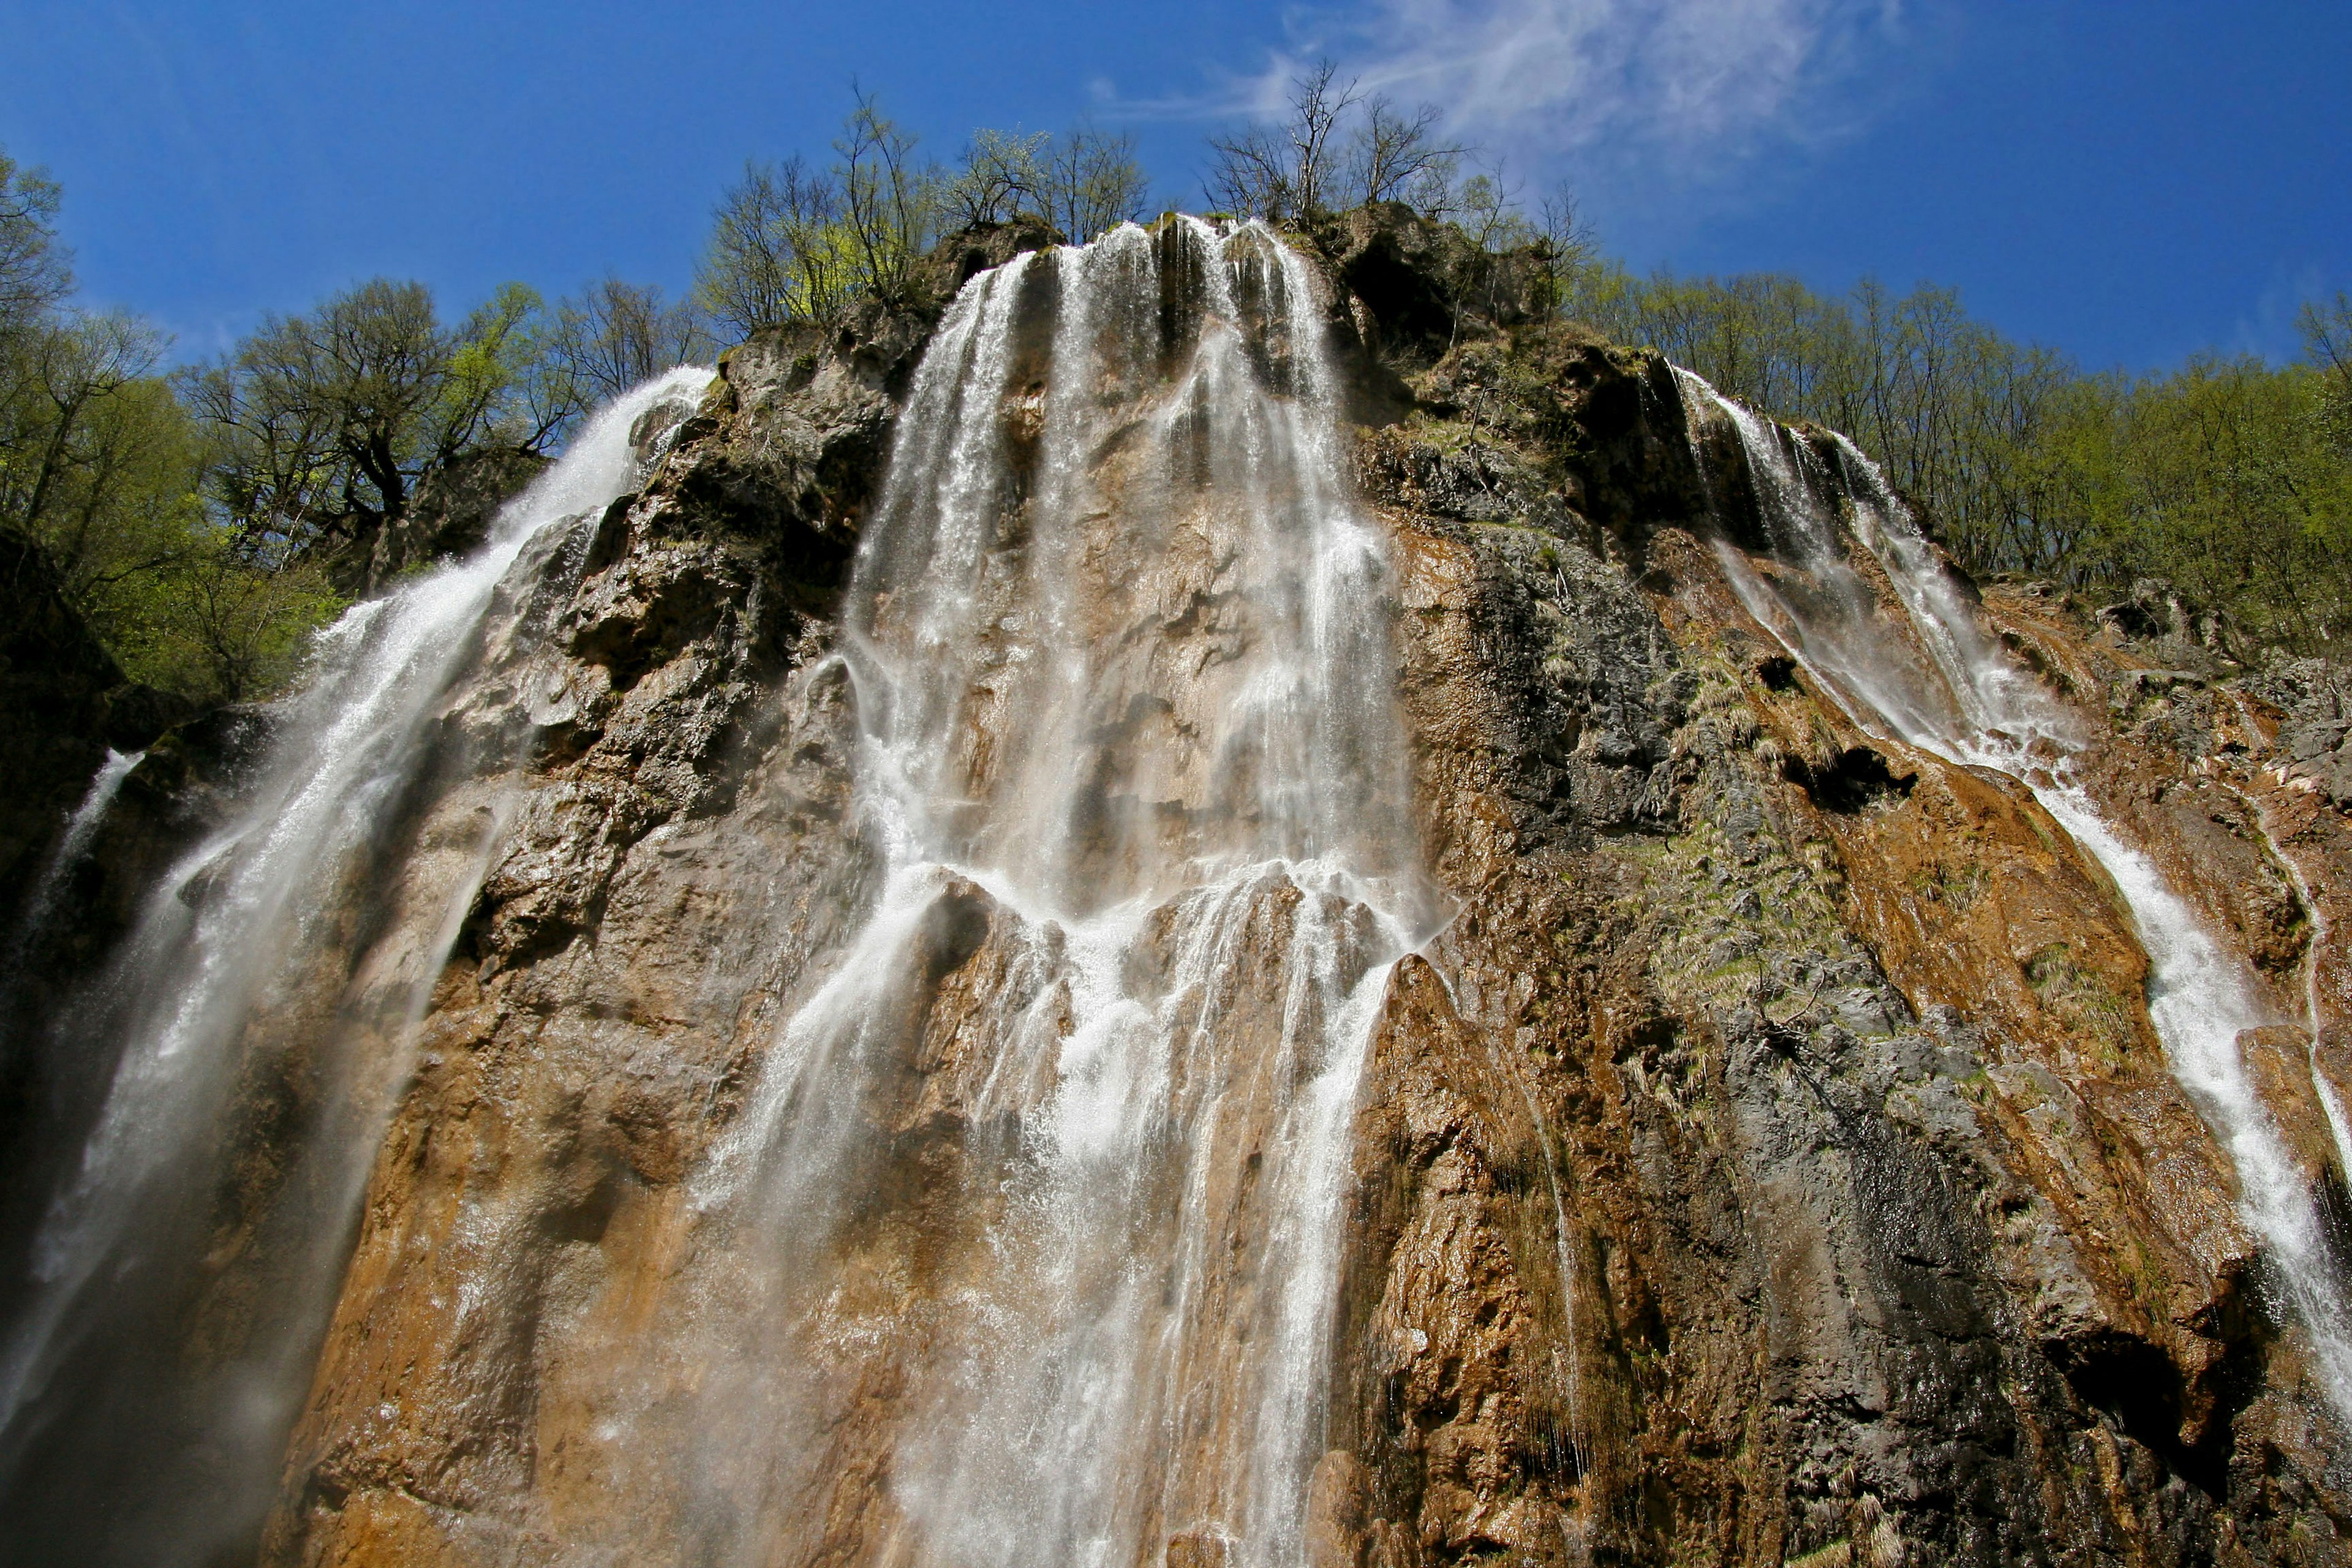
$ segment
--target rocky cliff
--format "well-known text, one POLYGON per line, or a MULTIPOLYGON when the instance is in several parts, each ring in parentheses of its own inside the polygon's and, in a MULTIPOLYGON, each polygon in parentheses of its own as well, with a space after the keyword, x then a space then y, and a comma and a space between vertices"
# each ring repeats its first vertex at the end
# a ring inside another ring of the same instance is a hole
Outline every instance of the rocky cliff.
MULTIPOLYGON (((1743 597, 1744 574, 1780 572, 1765 499, 1722 421, 1694 416, 1670 367, 1536 311, 1531 271, 1378 209, 1303 236, 1346 390, 1351 484, 1384 534, 1396 687, 1412 764, 1412 808, 1443 920, 1385 978, 1349 1131, 1335 1286, 1297 1550, 1318 1568, 1510 1563, 2335 1563, 2352 1523, 2344 1416, 2207 1106, 2176 1075, 2150 1013, 2148 950, 2114 880, 2021 783, 1867 724, 1743 597)), ((217 1120, 232 1131, 186 1226, 205 1237, 200 1275, 162 1310, 176 1378, 236 1364, 266 1324, 303 1390, 290 1436, 261 1420, 266 1487, 226 1458, 138 1504, 114 1452, 64 1406, 10 1454, 22 1531, 0 1558, 395 1564, 908 1561, 920 1364, 977 1280, 976 1239, 1020 1194, 992 1188, 982 1017, 1028 953, 1017 913, 988 888, 956 883, 926 907, 886 1002, 902 1050, 856 1114, 868 1144, 840 1193, 807 1385, 763 1384, 762 1281, 711 1230, 698 1182, 752 1113, 784 1020, 844 961, 889 854, 851 800, 861 736, 842 596, 926 348, 959 287, 1050 237, 992 229, 943 247, 915 306, 742 344, 675 432, 641 440, 643 479, 568 533, 539 592, 429 731, 445 760, 386 806, 367 860, 321 908, 341 931, 299 984, 257 1005, 217 1120), (362 1128, 355 1225, 322 1251, 282 1241, 308 1167, 285 1151, 320 1126, 362 1128), (810 1408, 824 1413, 819 1457, 792 1486, 741 1458, 810 1408), (322 1110, 337 1060, 374 1052, 397 1067, 322 1110), (323 1282, 313 1313, 276 1316, 298 1251, 323 1282), (420 931, 478 861, 445 951, 420 931), (704 1353, 647 1353, 684 1312, 704 1353), (393 1008, 381 974, 432 958, 393 1008)), ((2339 1269, 2350 1207, 2331 1097, 2352 1075, 2352 972, 2328 940, 2352 882, 2352 678, 2329 664, 2231 667, 2156 595, 2108 612, 2040 584, 1984 585, 1982 622, 2079 724, 2082 788, 2200 915, 2274 1020, 2237 1042, 2339 1269)), ((210 750, 170 747, 131 776, 120 877, 147 877, 231 809, 210 750)), ((1276 899, 1232 936, 1234 1017, 1281 1013, 1255 985, 1302 914, 1276 899)), ((1147 1530, 1168 1568, 1244 1560, 1164 1501, 1147 1530)), ((1213 1387, 1165 1428, 1171 1444, 1254 1440, 1213 1387)), ((1247 1212, 1265 1144, 1200 1178, 1219 1206, 1247 1212)), ((1015 462, 1046 413, 1015 370, 1002 411, 1015 462)), ((1855 567, 1894 618, 1896 589, 1858 548, 1855 567)), ((1206 1276, 1244 1296, 1255 1264, 1206 1276)))

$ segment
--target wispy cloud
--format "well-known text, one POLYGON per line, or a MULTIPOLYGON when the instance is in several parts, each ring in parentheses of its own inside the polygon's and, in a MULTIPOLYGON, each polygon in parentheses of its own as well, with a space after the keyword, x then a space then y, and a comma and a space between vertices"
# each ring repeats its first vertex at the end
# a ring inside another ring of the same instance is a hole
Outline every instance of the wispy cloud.
POLYGON ((1728 162, 1769 141, 1817 136, 1846 127, 1853 115, 1831 89, 1848 84, 1901 21, 1900 0, 1374 0, 1367 8, 1293 13, 1289 40, 1254 70, 1225 78, 1214 90, 1195 97, 1120 106, 1130 111, 1208 118, 1273 113, 1301 67, 1327 56, 1364 86, 1403 102, 1435 103, 1457 134, 1519 148, 1542 159, 1607 144, 1699 164, 1728 162))

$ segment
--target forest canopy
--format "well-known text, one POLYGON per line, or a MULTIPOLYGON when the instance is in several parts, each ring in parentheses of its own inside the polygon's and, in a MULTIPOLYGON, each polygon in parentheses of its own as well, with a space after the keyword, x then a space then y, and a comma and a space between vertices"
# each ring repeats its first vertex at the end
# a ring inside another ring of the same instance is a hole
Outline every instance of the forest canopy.
MULTIPOLYGON (((297 314, 270 316, 223 355, 171 368, 169 339, 137 317, 78 306, 56 184, 0 154, 0 527, 39 546, 73 604, 131 677, 206 703, 268 696, 293 676, 309 631, 394 571, 428 563, 381 543, 406 538, 436 476, 487 462, 510 485, 560 449, 588 409, 641 379, 767 328, 837 321, 859 302, 904 303, 918 260, 940 237, 972 225, 1030 220, 1077 243, 1150 212, 1152 186, 1129 137, 1082 123, 1061 133, 982 128, 942 163, 862 90, 827 149, 752 161, 719 196, 688 297, 608 276, 552 304, 518 281, 452 318, 421 282, 366 279, 297 314)), ((2168 372, 2092 371, 1973 319, 1952 290, 1925 284, 1900 295, 1874 279, 1830 294, 1785 275, 1636 276, 1603 252, 1564 185, 1530 205, 1490 152, 1448 140, 1436 107, 1399 105, 1323 64, 1298 76, 1279 115, 1210 136, 1199 184, 1209 208, 1301 226, 1368 201, 1401 201, 1493 250, 1529 253, 1548 270, 1558 313, 1664 354, 1767 415, 1843 430, 1876 459, 1964 566, 2121 595, 2138 578, 2164 578, 2233 626, 2238 650, 2331 651, 2352 629, 2352 297, 2307 303, 2294 363, 2209 353, 2168 372)))

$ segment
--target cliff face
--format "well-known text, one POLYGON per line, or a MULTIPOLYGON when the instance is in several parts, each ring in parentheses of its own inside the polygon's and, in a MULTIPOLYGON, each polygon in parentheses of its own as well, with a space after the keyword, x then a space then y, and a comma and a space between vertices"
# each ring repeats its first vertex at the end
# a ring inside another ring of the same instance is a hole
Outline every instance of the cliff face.
MULTIPOLYGON (((1404 542, 1407 681, 1440 868, 1465 901, 1455 924, 1399 977, 1364 1117, 1342 1467, 1379 1562, 1496 1550, 1754 1563, 1832 1551, 1872 1561, 2338 1560, 2337 1425, 2260 1246, 2235 1210, 2232 1163, 2170 1071, 2147 1012, 2149 964, 2113 883, 2016 781, 1866 731, 1744 605, 1714 541, 1772 569, 1746 477, 1704 428, 1692 453, 1655 364, 1546 326, 1462 345, 1412 378, 1417 405, 1363 446, 1365 478, 1404 542), (1626 493, 1642 495, 1603 523, 1585 498, 1626 493)), ((2321 1213, 2336 1275, 2345 1175, 2314 1083, 2339 1083, 2340 961, 2323 939, 2347 841, 2328 781, 2336 698, 2319 667, 2235 679, 2183 639, 2132 640, 2063 595, 2032 584, 1986 595, 1990 626, 2081 715, 2087 787, 2259 975, 2276 1026, 2240 1041, 2321 1213)))
MULTIPOLYGON (((1444 920, 1387 973, 1347 1139, 1335 1286, 1298 1549, 1318 1568, 1458 1563, 2342 1562, 2352 1504, 2320 1351, 2241 1204, 2237 1163, 2172 1069, 2147 1006, 2148 953, 2116 882, 2021 782, 1868 726, 1749 606, 1747 573, 1786 583, 1764 497, 1721 420, 1693 419, 1669 367, 1527 310, 1527 281, 1391 213, 1313 236, 1349 412, 1353 485, 1382 531, 1414 817, 1444 920)), ((227 1363, 284 1269, 269 1225, 300 1171, 272 1156, 354 1038, 403 1064, 362 1100, 357 1237, 322 1262, 320 1321, 289 1327, 308 1384, 274 1493, 228 1507, 207 1549, 289 1564, 884 1562, 913 1553, 927 1358, 958 1339, 1019 1192, 995 1185, 989 1007, 1035 960, 1022 913, 989 887, 944 885, 914 925, 873 1010, 895 1052, 850 1115, 861 1142, 825 1212, 771 1205, 760 1225, 832 1227, 814 1329, 745 1309, 801 1289, 759 1274, 752 1221, 714 1226, 708 1180, 760 1102, 786 1019, 846 964, 890 859, 853 795, 862 737, 842 595, 921 355, 955 287, 1045 237, 995 230, 934 257, 930 305, 740 347, 635 489, 577 525, 528 659, 495 641, 435 734, 520 738, 412 789, 354 905, 375 900, 286 1021, 248 1032, 202 1282, 174 1315, 199 1325, 181 1360, 227 1363), (409 1054, 394 1011, 347 1025, 367 976, 427 960, 409 1054), (488 856, 442 963, 422 932, 476 855, 488 856), (801 1469, 761 1467, 770 1430, 814 1427, 801 1469)), ((2352 1208, 2326 1094, 2352 1076, 2352 972, 2327 936, 2352 880, 2352 682, 2326 664, 2238 672, 2160 605, 2111 615, 2029 584, 1984 589, 1983 619, 2080 726, 2074 778, 2202 917, 2273 1020, 2238 1043, 2320 1222, 2330 1271, 2352 1208)), ((1278 956, 1309 916, 1284 891, 1231 927, 1223 1005, 1239 1039, 1281 1038, 1278 956)), ((1205 1375, 1163 1440, 1240 1447, 1262 1415, 1205 1375)), ((1137 1527, 1169 1565, 1242 1561, 1170 1492, 1137 1527)), ((1265 1142, 1198 1176, 1208 1213, 1254 1215, 1265 1142)), ((1015 347, 1003 406, 1015 466, 1046 415, 1015 347)), ((1265 1269, 1236 1217, 1213 1289, 1244 1300, 1265 1269)), ((73 1485, 26 1541, 72 1542, 73 1485)), ((1896 588, 1857 546, 1856 569, 1895 619, 1896 588)), ((1171 636, 1211 668, 1221 644, 1189 623, 1171 636)), ((171 1533, 160 1517, 112 1538, 131 1552, 171 1533)), ((1172 936, 1129 963, 1181 967, 1172 936)))

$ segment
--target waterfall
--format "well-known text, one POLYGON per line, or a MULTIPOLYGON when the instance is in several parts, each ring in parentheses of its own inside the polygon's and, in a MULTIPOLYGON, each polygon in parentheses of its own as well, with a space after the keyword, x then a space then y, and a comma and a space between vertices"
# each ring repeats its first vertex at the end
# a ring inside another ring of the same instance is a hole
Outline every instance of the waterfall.
POLYGON ((25 904, 5 956, 0 956, 0 998, 13 999, 17 987, 19 968, 52 914, 66 881, 89 850, 96 835, 124 781, 143 758, 144 752, 120 752, 109 748, 81 802, 67 820, 65 830, 46 861, 25 904))
MULTIPOLYGON (((2224 781, 2252 814, 2273 862, 2284 871, 2312 923, 2301 963, 2308 1074, 2330 1131, 2341 1172, 2352 1182, 2352 1111, 2348 1111, 2333 1078, 2321 1063, 2324 1028, 2320 959, 2329 949, 2332 929, 2326 910, 2302 867, 2273 826, 2270 810, 2256 795, 2224 781)), ((2232 692, 2232 700, 2250 733, 2258 732, 2243 694, 2232 692)), ((2272 775, 2284 784, 2284 773, 2272 775)))
MULTIPOLYGON (((829 647, 817 623, 775 700, 844 710, 850 811, 783 880, 822 911, 745 991, 760 1041, 707 1090, 712 1140, 644 1200, 663 1227, 569 1450, 538 1454, 551 1476, 593 1463, 610 1507, 588 1521, 457 1506, 450 1527, 512 1556, 530 1530, 598 1561, 1297 1565, 1315 1467, 1347 1438, 1328 1410, 1359 1101, 1391 972, 1443 918, 1421 849, 1399 693, 1389 540, 1354 500, 1323 283, 1269 228, 1179 220, 1015 258, 971 277, 950 304, 912 375, 829 647)), ((51 1046, 103 1057, 78 1155, 59 1175, 0 1351, 0 1510, 23 1529, 0 1559, 196 1563, 238 1554, 271 1502, 336 1289, 356 1225, 438 980, 530 790, 533 697, 559 675, 552 638, 607 504, 638 484, 647 411, 677 418, 706 373, 679 372, 630 394, 502 515, 480 552, 354 609, 325 632, 219 826, 171 867, 51 1046)), ((482 1184, 451 1243, 480 1259, 456 1284, 454 1342, 509 1308, 531 1325, 568 1309, 498 1273, 551 1250, 541 1193, 482 1184)), ((364 1420, 414 1420, 396 1384, 364 1420)))
POLYGON ((1323 1406, 1356 1097, 1390 968, 1433 929, 1394 685, 1385 540, 1349 499, 1334 371, 1316 278, 1267 228, 1180 221, 1012 259, 964 286, 921 360, 849 587, 840 656, 858 708, 857 806, 883 857, 866 924, 782 1026, 739 1120, 693 1181, 694 1202, 730 1251, 762 1260, 757 1292, 692 1330, 706 1513, 726 1516, 742 1561, 761 1561, 842 1510, 866 1441, 887 1453, 887 1525, 863 1524, 860 1559, 932 1563, 1295 1564, 1308 1475, 1327 1447, 1323 1406), (911 1270, 938 1310, 858 1315, 856 1298, 911 1270), (921 1177, 881 1218, 894 1159, 921 1177))
POLYGON ((2073 773, 2083 734, 2063 708, 1980 625, 1963 594, 1877 466, 1843 437, 1832 437, 1838 462, 1837 488, 1853 499, 1852 529, 1868 563, 1885 575, 1904 615, 1900 626, 1889 626, 1836 539, 1834 523, 1800 465, 1812 460, 1807 445, 1678 369, 1695 442, 1698 420, 1710 411, 1727 418, 1738 435, 1780 563, 1797 568, 1796 578, 1761 574, 1727 542, 1717 544, 1736 595, 1859 726, 1959 764, 1994 769, 2017 780, 2108 878, 2126 902, 2150 967, 2147 1005, 2172 1071, 2232 1158, 2241 1184, 2240 1212, 2272 1251, 2291 1308, 2311 1334, 2325 1386, 2341 1415, 2352 1421, 2352 1321, 2338 1293, 2317 1210, 2243 1064, 2238 1034, 2272 1021, 2242 972, 2147 856, 2121 838, 2073 773))
POLYGON ((479 552, 353 607, 317 637, 306 679, 271 715, 272 736, 226 823, 179 859, 151 893, 108 971, 56 1029, 51 1051, 101 1058, 108 1079, 78 1158, 57 1182, 0 1353, 0 1504, 16 1539, 0 1558, 43 1560, 42 1531, 69 1516, 83 1551, 102 1536, 109 1562, 206 1563, 252 1530, 270 1494, 386 1115, 409 1072, 408 1042, 499 841, 521 727, 457 710, 464 679, 486 667, 524 681, 551 612, 578 574, 596 518, 640 473, 633 430, 653 410, 681 419, 710 373, 682 368, 639 387, 597 416, 557 463, 502 510, 479 552), (223 1168, 226 1134, 271 1118, 274 1168, 223 1168))

